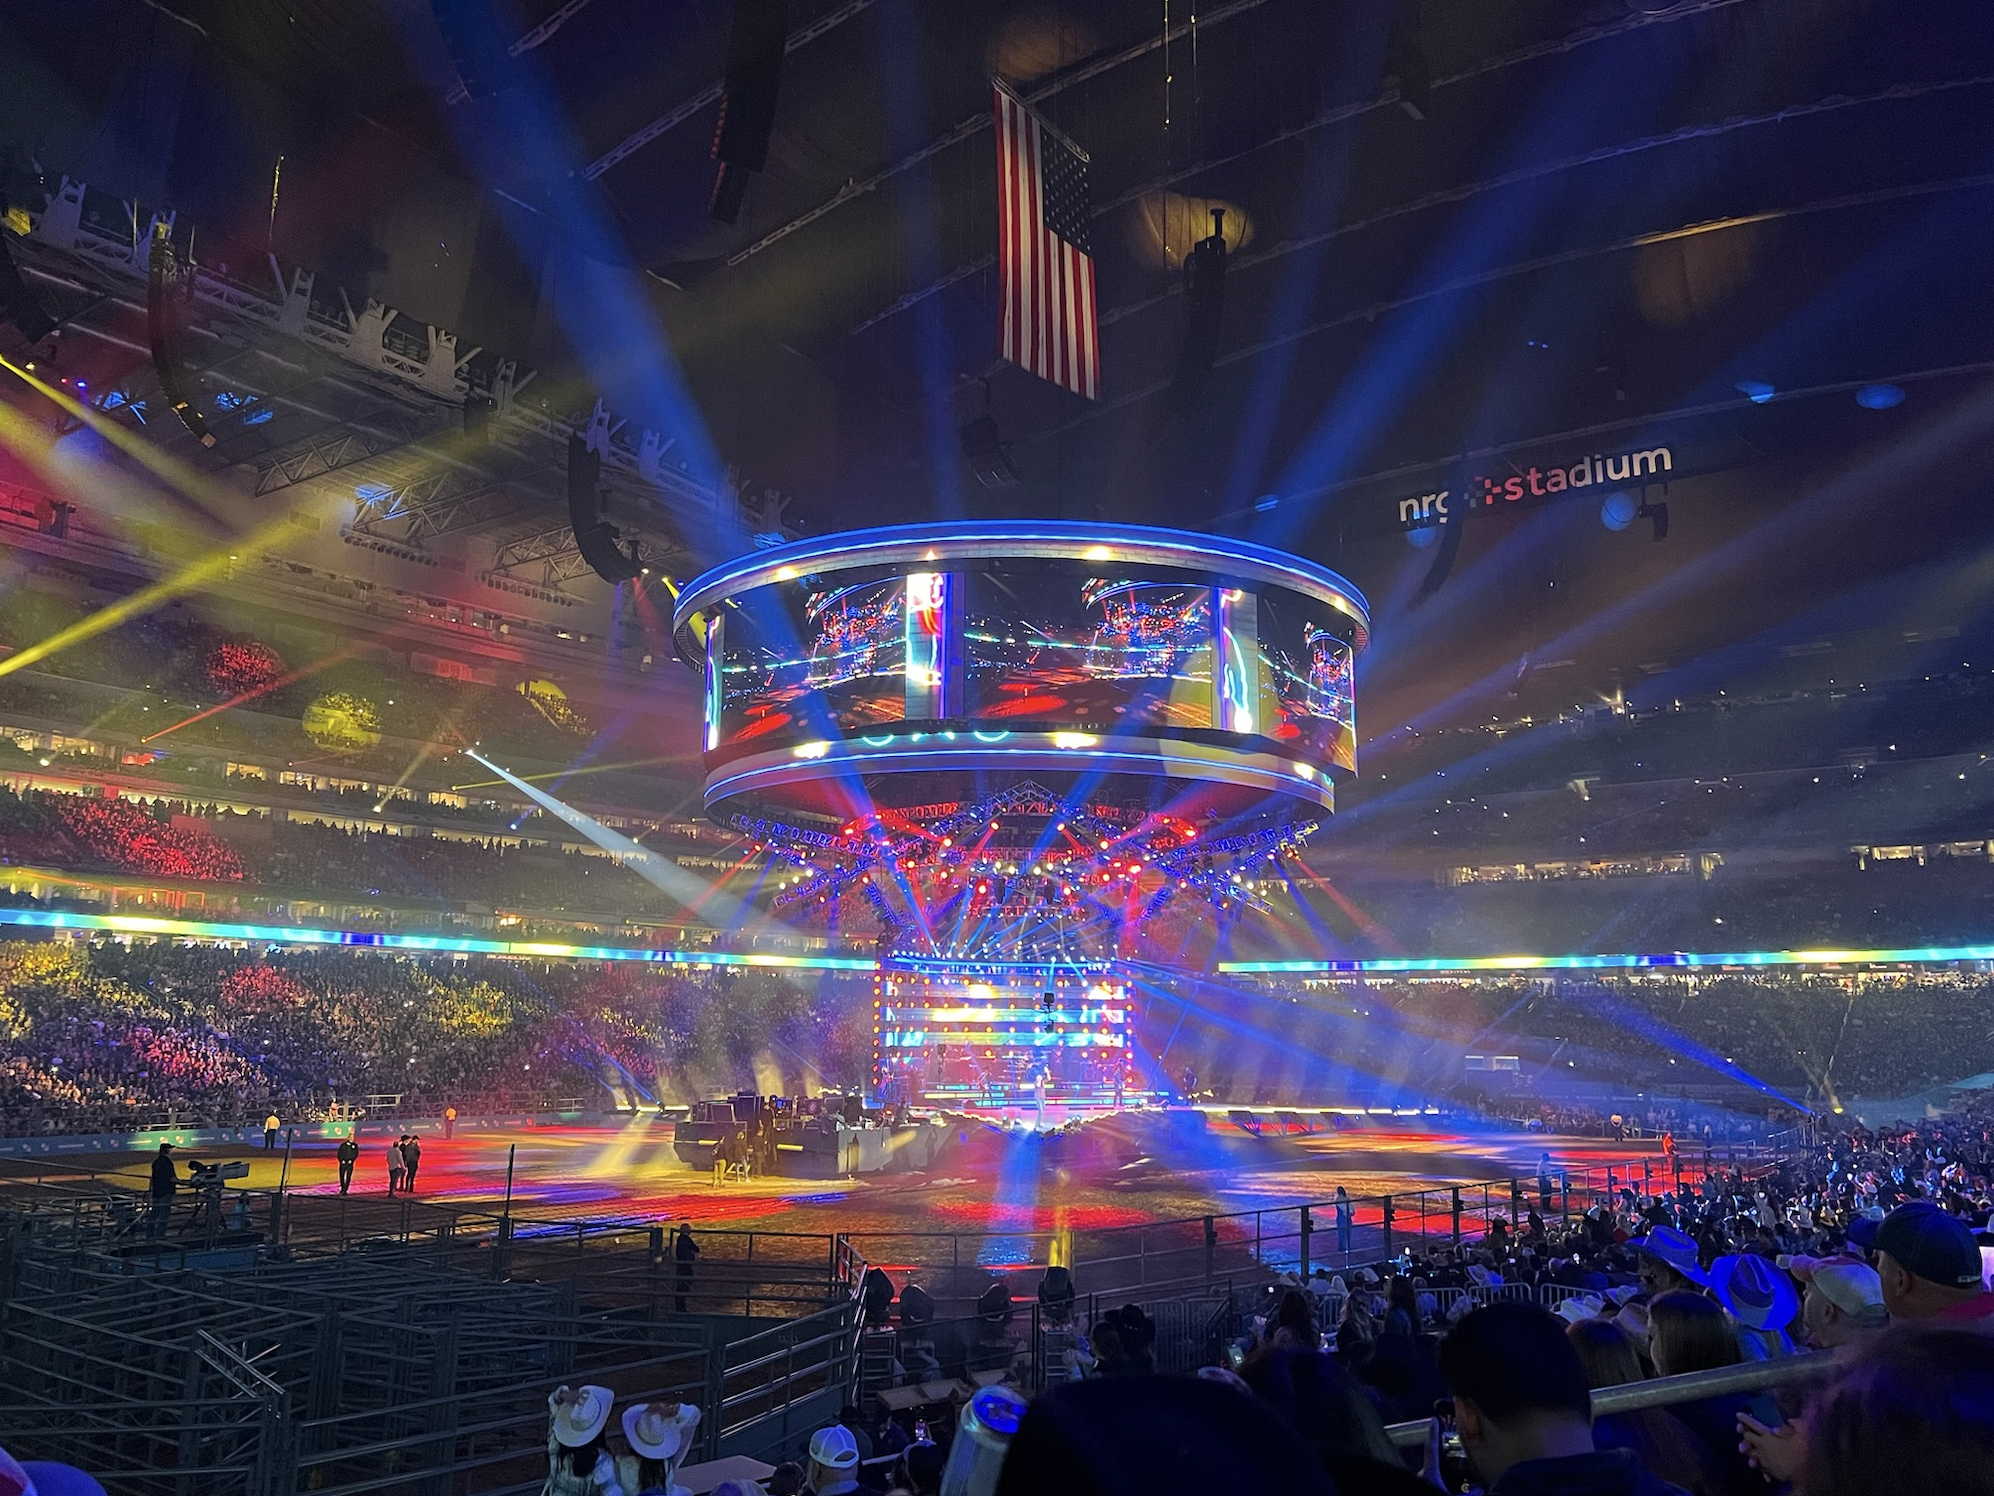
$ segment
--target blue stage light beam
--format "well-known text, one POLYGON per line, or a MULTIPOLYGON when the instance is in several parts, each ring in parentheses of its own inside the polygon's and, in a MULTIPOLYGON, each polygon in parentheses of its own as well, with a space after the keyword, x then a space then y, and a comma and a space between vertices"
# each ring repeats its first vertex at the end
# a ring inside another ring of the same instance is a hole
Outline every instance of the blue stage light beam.
MULTIPOLYGON (((941 296, 923 296, 912 309, 914 346, 920 379, 924 433, 931 490, 942 518, 964 517, 960 478, 962 463, 952 396, 956 383, 952 345, 941 296)), ((891 0, 882 7, 878 27, 883 77, 896 81, 882 92, 889 154, 898 159, 914 159, 931 135, 926 84, 928 76, 915 45, 922 29, 908 0, 891 0)), ((936 202, 931 159, 922 159, 895 181, 896 214, 908 279, 914 285, 932 285, 941 278, 940 215, 936 202)))
MULTIPOLYGON (((1284 495, 1321 490, 1349 474, 1388 423, 1401 413, 1420 385, 1448 356, 1458 331, 1470 322, 1488 290, 1415 302, 1383 330, 1296 450, 1273 487, 1284 495)), ((1514 195, 1473 203, 1414 282, 1413 290, 1450 284, 1489 269, 1522 252, 1568 194, 1565 182, 1550 178, 1523 181, 1514 195)), ((1583 68, 1565 74, 1570 86, 1542 97, 1531 125, 1516 136, 1509 153, 1519 161, 1535 160, 1592 130, 1607 111, 1639 110, 1666 96, 1684 59, 1671 53, 1666 61, 1625 76, 1620 71, 1583 68)), ((1316 518, 1320 504, 1296 501, 1256 515, 1250 533, 1263 544, 1288 545, 1316 518)))
MULTIPOLYGON (((1537 653, 1548 658, 1575 657, 1604 637, 1637 627, 1643 618, 1664 608, 1692 606, 1698 592, 1751 573, 1767 556, 1792 545, 1795 535, 1831 526, 1876 503, 1878 495, 1911 490, 1985 445, 1994 434, 1994 391, 1980 389, 1963 396, 1949 408, 1935 413, 1884 451, 1826 483, 1809 496, 1704 554, 1695 565, 1677 568, 1540 646, 1537 653)), ((1515 668, 1505 665, 1369 742, 1369 751, 1459 718, 1509 689, 1515 668)))
MULTIPOLYGON (((718 499, 702 513, 679 513, 680 531, 692 546, 714 559, 746 551, 752 543, 722 460, 684 376, 639 267, 617 229, 603 189, 588 179, 574 132, 534 52, 514 58, 511 85, 494 98, 468 102, 448 112, 462 153, 505 211, 508 228, 528 262, 544 264, 543 301, 564 331, 604 402, 632 426, 657 432, 689 477, 718 499), (538 225, 556 225, 551 254, 538 225), (539 220, 535 233, 521 231, 529 220, 539 220), (529 205, 521 191, 539 199, 529 205)), ((408 38, 412 60, 433 49, 433 37, 408 38)))

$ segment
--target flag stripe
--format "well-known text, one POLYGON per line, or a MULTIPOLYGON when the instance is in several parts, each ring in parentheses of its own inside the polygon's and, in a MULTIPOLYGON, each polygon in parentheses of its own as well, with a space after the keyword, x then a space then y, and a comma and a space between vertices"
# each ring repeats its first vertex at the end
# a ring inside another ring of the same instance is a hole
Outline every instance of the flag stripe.
MULTIPOLYGON (((1009 99, 999 92, 996 97, 996 131, 1000 144, 998 155, 1000 258, 1008 259, 1008 248, 1013 230, 1014 210, 1012 154, 1008 146, 1011 118, 1009 99)), ((1015 347, 1015 305, 1007 286, 1003 294, 1003 308, 1000 323, 1000 356, 1012 359, 1015 347)))
POLYGON ((1093 400, 1099 394, 1099 341, 1094 263, 1081 244, 1088 236, 1084 158, 1013 95, 1000 87, 994 89, 998 148, 999 239, 1002 305, 999 348, 1003 357, 1029 371, 1093 400))

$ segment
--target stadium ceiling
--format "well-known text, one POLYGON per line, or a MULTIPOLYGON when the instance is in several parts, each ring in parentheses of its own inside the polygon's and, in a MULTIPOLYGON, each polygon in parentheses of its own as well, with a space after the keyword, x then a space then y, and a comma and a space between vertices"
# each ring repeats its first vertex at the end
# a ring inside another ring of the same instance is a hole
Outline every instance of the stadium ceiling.
MULTIPOLYGON (((359 543, 413 549, 474 535, 496 573, 542 586, 572 582, 579 560, 559 547, 565 438, 601 412, 613 430, 610 511, 665 559, 699 547, 742 488, 748 530, 781 528, 769 489, 796 496, 786 521, 807 531, 964 513, 1104 518, 1227 528, 1298 548, 1384 591, 1351 523, 1375 491, 1418 490, 1460 454, 1636 432, 1677 416, 1747 438, 1760 453, 1812 452, 1845 438, 1854 383, 1980 380, 1989 356, 1978 260, 1994 198, 1980 143, 1994 84, 1994 33, 1978 0, 1906 8, 1875 0, 1396 0, 1089 0, 794 0, 770 153, 733 225, 711 219, 712 145, 733 6, 723 0, 529 0, 489 7, 386 0, 77 0, 0 18, 12 84, 0 102, 0 136, 50 181, 89 182, 106 242, 129 241, 158 204, 194 227, 193 259, 262 304, 205 306, 189 351, 219 412, 220 457, 270 495, 307 483, 350 491, 359 543), (1102 399, 1086 403, 995 359, 993 72, 1089 151, 1102 326, 1102 399), (1235 235, 1213 380, 1188 422, 1160 413, 1187 316, 1178 261, 1220 203, 1235 235), (497 85, 466 92, 437 14, 494 12, 513 42, 497 85), (989 402, 1024 481, 986 493, 961 459, 956 429, 989 402), (310 270, 306 335, 266 325, 310 270), (1760 379, 1782 396, 1758 415, 1736 387, 1760 379), (664 357, 630 368, 632 325, 664 357)), ((96 258, 31 246, 24 252, 59 313, 127 356, 144 401, 142 282, 96 258)))

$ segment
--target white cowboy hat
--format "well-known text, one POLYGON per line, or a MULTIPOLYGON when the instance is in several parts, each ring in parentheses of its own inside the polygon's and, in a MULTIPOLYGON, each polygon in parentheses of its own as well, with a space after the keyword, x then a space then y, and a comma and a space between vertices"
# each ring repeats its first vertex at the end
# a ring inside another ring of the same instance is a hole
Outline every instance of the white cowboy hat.
POLYGON ((1582 1323, 1599 1316, 1604 1308, 1604 1301, 1596 1292, 1566 1297, 1556 1307, 1555 1312, 1572 1324, 1582 1323))
POLYGON ((633 1450, 646 1459, 668 1460, 677 1457, 689 1445, 691 1434, 700 1421, 700 1408, 687 1403, 645 1402, 626 1406, 621 1416, 621 1426, 633 1450))
POLYGON ((564 1385, 549 1397, 554 1438, 562 1447, 577 1448, 587 1445, 599 1435, 608 1419, 615 1398, 610 1389, 597 1385, 586 1384, 573 1390, 564 1385), (561 1394, 572 1390, 576 1395, 572 1402, 557 1402, 561 1394))

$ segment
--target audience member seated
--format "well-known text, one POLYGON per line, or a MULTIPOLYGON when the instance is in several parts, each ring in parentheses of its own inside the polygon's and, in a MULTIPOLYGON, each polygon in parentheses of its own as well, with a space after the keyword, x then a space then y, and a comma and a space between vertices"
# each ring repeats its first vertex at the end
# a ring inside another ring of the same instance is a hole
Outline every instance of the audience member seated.
POLYGON ((1453 1395, 1455 1419, 1464 1450, 1492 1496, 1540 1496, 1584 1491, 1589 1496, 1673 1496, 1681 1490, 1651 1472, 1631 1449, 1595 1447, 1588 1380, 1584 1368, 1559 1319, 1534 1305, 1505 1300, 1468 1313, 1440 1344, 1440 1369, 1453 1395))
MULTIPOLYGON (((1593 1423, 1595 1444, 1600 1449, 1619 1448, 1633 1451, 1650 1471, 1696 1496, 1723 1496, 1726 1477, 1716 1458, 1679 1418, 1663 1407, 1598 1416, 1593 1423)), ((1589 1387, 1595 1390, 1644 1381, 1648 1376, 1632 1339, 1613 1320, 1594 1318, 1572 1324, 1567 1333, 1584 1366, 1589 1387)))

